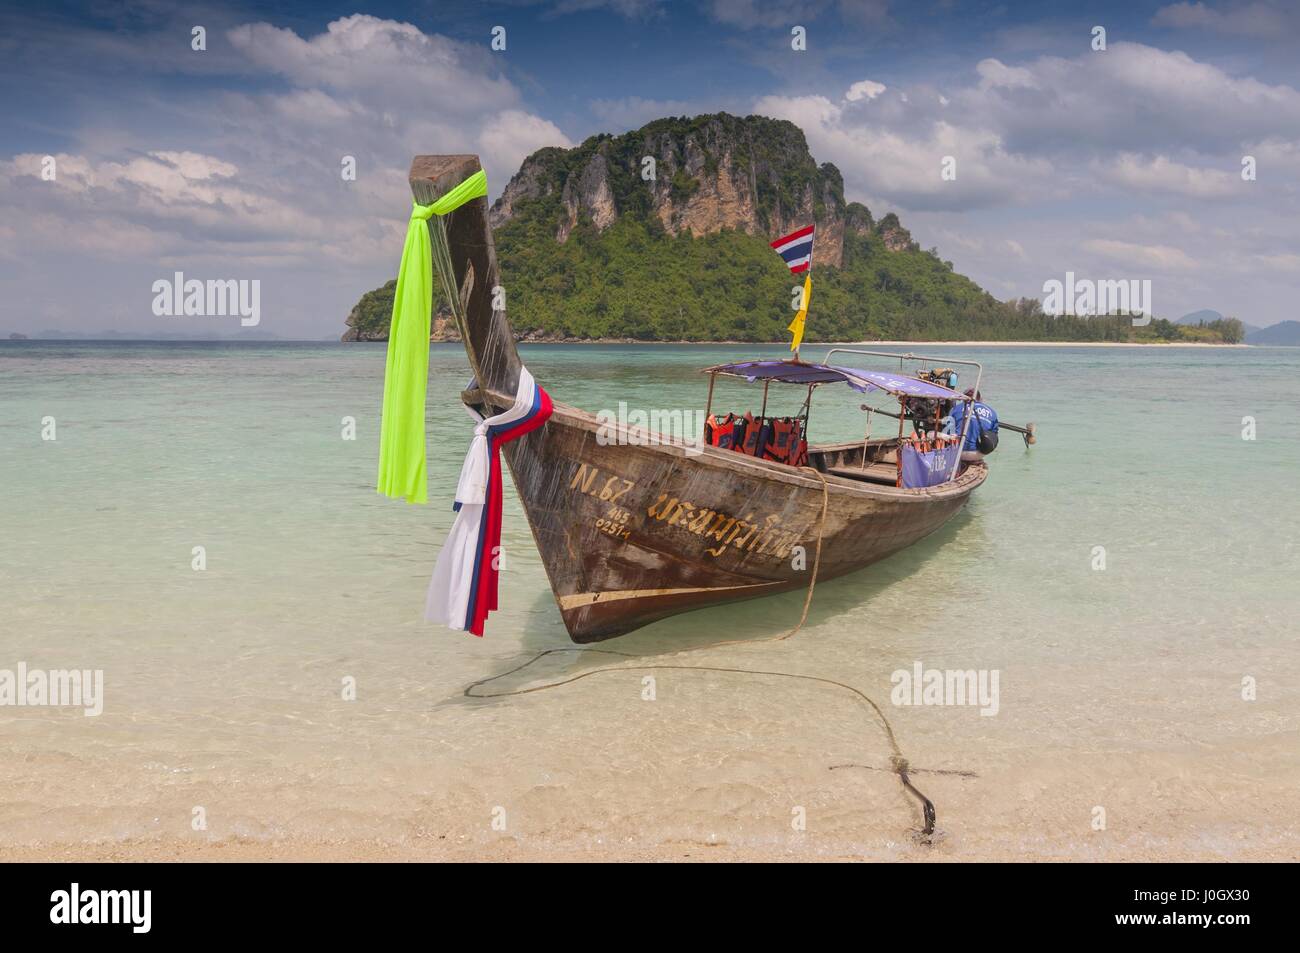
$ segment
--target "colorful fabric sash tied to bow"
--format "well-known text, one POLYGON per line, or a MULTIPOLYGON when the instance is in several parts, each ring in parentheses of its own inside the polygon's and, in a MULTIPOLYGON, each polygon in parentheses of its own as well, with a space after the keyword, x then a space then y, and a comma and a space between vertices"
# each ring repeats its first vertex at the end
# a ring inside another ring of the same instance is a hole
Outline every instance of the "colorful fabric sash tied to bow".
POLYGON ((399 269, 389 333, 382 417, 377 492, 413 503, 427 503, 425 417, 431 312, 433 304, 432 263, 428 221, 434 215, 444 216, 472 199, 487 195, 486 175, 481 169, 431 205, 414 204, 399 269))
POLYGON ((513 406, 505 411, 487 419, 468 406, 467 410, 478 423, 462 468, 455 499, 456 516, 434 568, 427 595, 425 619, 481 636, 488 613, 497 608, 498 582, 501 555, 502 477, 498 448, 542 426, 552 413, 552 400, 534 380, 526 368, 522 368, 513 406))

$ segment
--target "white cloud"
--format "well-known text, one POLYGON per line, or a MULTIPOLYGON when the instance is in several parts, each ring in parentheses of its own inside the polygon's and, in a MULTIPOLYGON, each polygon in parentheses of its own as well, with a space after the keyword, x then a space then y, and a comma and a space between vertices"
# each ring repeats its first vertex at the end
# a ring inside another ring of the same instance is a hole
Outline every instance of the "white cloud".
POLYGON ((1176 53, 1132 43, 1114 43, 1104 55, 1087 52, 1071 59, 1045 55, 1017 65, 986 57, 975 65, 973 81, 942 93, 925 86, 887 89, 871 80, 852 85, 841 100, 817 95, 760 97, 754 110, 801 124, 817 157, 837 163, 852 191, 908 210, 937 209, 959 210, 1046 200, 1064 194, 1111 192, 1147 197, 1227 198, 1250 195, 1240 187, 1241 156, 1254 153, 1273 176, 1273 190, 1287 190, 1285 172, 1294 170, 1300 147, 1280 131, 1300 129, 1300 92, 1290 86, 1267 84, 1176 53), (943 156, 956 159, 956 179, 947 182, 938 174, 943 156))
MULTIPOLYGON (((527 156, 541 148, 549 146, 572 146, 570 140, 550 121, 521 110, 506 110, 487 120, 478 136, 480 156, 490 156, 495 165, 517 170, 527 156)), ((499 185, 504 186, 506 180, 500 180, 499 185)))
POLYGON ((1051 174, 1052 166, 1045 160, 1008 153, 995 133, 936 119, 917 127, 892 128, 888 122, 876 122, 870 114, 864 118, 847 100, 837 104, 822 96, 793 97, 768 96, 753 104, 756 113, 790 120, 801 126, 818 161, 833 161, 844 174, 851 193, 883 198, 890 204, 914 209, 933 208, 964 209, 1013 202, 1051 174), (941 174, 945 156, 956 159, 956 179, 946 181, 941 174))
POLYGON ((489 111, 518 107, 522 99, 516 87, 498 70, 486 46, 461 43, 437 34, 425 34, 416 26, 357 13, 330 23, 325 32, 305 39, 292 30, 261 23, 241 25, 228 32, 232 46, 264 71, 285 77, 300 88, 322 90, 384 111, 419 110, 471 121, 489 111))
POLYGON ((885 92, 887 88, 884 84, 869 80, 862 80, 851 85, 845 95, 846 101, 855 102, 863 99, 871 100, 885 92))
POLYGON ((1043 56, 1021 67, 1009 67, 993 59, 979 64, 980 83, 952 96, 969 122, 999 130, 1012 149, 1023 151, 1046 149, 1101 152, 1132 151, 1139 142, 1145 151, 1192 148, 1210 151, 1277 134, 1279 129, 1300 129, 1300 92, 1290 86, 1265 84, 1251 77, 1239 77, 1177 51, 1169 52, 1134 43, 1112 43, 1104 54, 1087 52, 1073 58, 1043 56))
POLYGON ((1242 149, 1243 154, 1253 156, 1257 161, 1257 174, 1266 180, 1286 188, 1293 193, 1300 187, 1300 138, 1294 141, 1277 138, 1270 138, 1259 142, 1248 144, 1242 149))
POLYGON ((1220 169, 1192 167, 1172 160, 1165 156, 1145 157, 1127 152, 1109 163, 1095 163, 1094 167, 1102 178, 1137 191, 1162 192, 1198 198, 1221 198, 1243 194, 1243 188, 1248 188, 1237 173, 1220 169))
POLYGON ((922 246, 935 242, 957 268, 999 294, 1039 295, 1044 279, 1065 273, 1161 277, 1157 312, 1170 317, 1210 305, 1261 325, 1288 317, 1297 257, 1290 252, 1300 241, 1300 93, 1289 84, 1270 83, 1174 52, 1128 42, 1113 42, 1106 54, 1031 57, 1022 61, 980 60, 963 85, 946 78, 943 91, 924 85, 893 86, 871 98, 827 95, 771 96, 756 100, 753 110, 799 123, 818 161, 833 161, 844 173, 848 198, 866 201, 876 214, 895 207, 922 246), (1258 159, 1258 182, 1244 182, 1240 176, 1244 154, 1258 159), (939 175, 942 155, 956 158, 956 180, 946 183, 939 175), (973 218, 965 213, 977 207, 999 210, 973 218))
POLYGON ((1152 22, 1157 25, 1176 27, 1202 27, 1219 25, 1224 18, 1221 14, 1200 2, 1181 2, 1165 6, 1156 11, 1152 22))
POLYGON ((493 194, 499 193, 527 153, 548 145, 572 145, 555 124, 526 110, 518 88, 498 70, 498 62, 484 45, 467 44, 424 32, 414 25, 358 14, 331 22, 325 32, 304 39, 293 31, 263 23, 242 25, 229 32, 232 44, 252 62, 289 80, 296 88, 286 93, 260 97, 244 111, 251 114, 268 108, 292 122, 306 137, 298 149, 315 155, 336 153, 343 142, 402 163, 388 168, 401 169, 412 154, 434 152, 480 152, 493 194))
MULTIPOLYGON (((494 192, 499 192, 527 154, 546 145, 572 145, 555 124, 524 109, 519 92, 480 51, 402 23, 357 14, 330 23, 324 32, 308 38, 262 22, 232 28, 230 41, 251 64, 287 79, 292 87, 283 93, 229 95, 220 101, 213 125, 236 130, 211 144, 243 157, 238 162, 196 151, 158 150, 128 159, 70 154, 58 155, 58 178, 45 191, 47 214, 57 214, 60 196, 81 195, 75 207, 65 201, 61 210, 83 222, 103 216, 160 227, 197 246, 209 238, 237 237, 268 242, 280 240, 287 254, 303 248, 314 234, 320 255, 354 258, 370 248, 360 236, 373 229, 376 214, 401 221, 406 210, 405 167, 411 156, 421 152, 480 152, 494 192), (323 198, 313 177, 328 176, 338 183, 341 156, 360 155, 356 181, 345 190, 350 202, 323 198), (330 237, 341 231, 347 236, 335 244, 330 237)), ((16 179, 39 175, 40 156, 22 155, 0 166, 8 199, 16 202, 32 192, 15 189, 16 179)))
POLYGON ((1181 249, 1167 245, 1149 245, 1113 239, 1093 239, 1083 242, 1083 247, 1105 258, 1127 266, 1148 267, 1164 271, 1173 270, 1188 270, 1196 268, 1196 262, 1181 249))
POLYGON ((983 91, 999 88, 1036 88, 1038 84, 1033 72, 1027 68, 1010 67, 993 58, 987 58, 976 64, 976 71, 980 78, 979 89, 983 91))
MULTIPOLYGON (((359 14, 333 21, 325 31, 310 36, 260 22, 236 26, 228 34, 242 76, 263 80, 247 92, 210 92, 200 123, 147 136, 110 128, 107 137, 93 127, 81 135, 82 146, 58 155, 58 177, 53 183, 39 179, 40 156, 26 154, 0 161, 0 220, 13 227, 0 232, 0 257, 32 275, 31 288, 55 285, 54 271, 78 255, 78 273, 94 272, 96 262, 114 263, 98 272, 101 297, 132 302, 148 278, 178 268, 234 277, 266 277, 267 315, 291 313, 299 325, 279 328, 270 317, 265 329, 280 333, 335 331, 355 296, 393 275, 410 206, 406 172, 413 154, 475 152, 483 158, 492 194, 499 193, 527 154, 543 146, 572 144, 555 124, 527 108, 521 93, 483 46, 465 44, 397 22, 359 14), (344 181, 340 173, 344 155, 356 158, 356 181, 344 181), (283 308, 273 308, 277 275, 283 308)), ((39 294, 10 304, 34 315, 39 294)), ((141 103, 117 103, 119 110, 142 109, 141 103)))

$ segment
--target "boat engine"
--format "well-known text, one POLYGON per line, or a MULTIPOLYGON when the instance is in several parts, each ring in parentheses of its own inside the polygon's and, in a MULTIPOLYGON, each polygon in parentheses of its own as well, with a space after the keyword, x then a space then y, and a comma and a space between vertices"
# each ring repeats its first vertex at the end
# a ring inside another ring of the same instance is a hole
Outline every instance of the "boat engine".
MULTIPOLYGON (((906 416, 913 424, 916 433, 921 434, 937 429, 936 421, 941 419, 951 410, 946 401, 930 398, 909 398, 904 403, 906 416)), ((952 389, 956 389, 958 378, 957 372, 950 368, 933 368, 928 370, 921 370, 916 375, 917 379, 952 389)))

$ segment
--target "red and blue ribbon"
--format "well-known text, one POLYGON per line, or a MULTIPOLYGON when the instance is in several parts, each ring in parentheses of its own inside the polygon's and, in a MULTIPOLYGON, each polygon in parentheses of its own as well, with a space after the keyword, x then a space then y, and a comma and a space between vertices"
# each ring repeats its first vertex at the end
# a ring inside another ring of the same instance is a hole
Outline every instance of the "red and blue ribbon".
POLYGON ((554 408, 547 392, 537 385, 526 368, 521 368, 519 385, 513 406, 500 414, 485 419, 470 407, 466 410, 479 422, 462 470, 454 507, 457 515, 435 565, 426 603, 426 618, 481 637, 488 614, 498 608, 503 476, 501 470, 500 447, 544 425, 554 408))

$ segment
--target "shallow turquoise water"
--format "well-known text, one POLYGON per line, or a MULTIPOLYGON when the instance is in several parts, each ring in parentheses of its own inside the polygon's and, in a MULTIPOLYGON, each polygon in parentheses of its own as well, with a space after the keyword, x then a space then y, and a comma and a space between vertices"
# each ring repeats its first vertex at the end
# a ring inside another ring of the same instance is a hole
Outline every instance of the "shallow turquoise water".
MULTIPOLYGON (((368 345, 0 343, 0 487, 5 495, 0 554, 0 666, 103 668, 105 714, 0 707, 0 844, 137 837, 377 837, 398 842, 442 833, 472 844, 506 836, 487 826, 491 807, 508 804, 511 837, 551 844, 709 842, 826 853, 898 851, 915 814, 886 772, 827 773, 829 763, 889 763, 880 730, 842 698, 796 682, 664 673, 655 703, 641 701, 641 674, 607 677, 509 702, 465 702, 465 683, 513 667, 517 654, 568 643, 519 504, 507 493, 503 603, 481 641, 420 620, 428 574, 445 529, 470 423, 456 399, 469 374, 459 346, 433 347, 429 407, 431 505, 413 508, 373 493, 384 349, 368 345), (809 807, 809 831, 791 833, 790 804, 809 807), (206 833, 190 829, 197 804, 212 818, 206 833), (191 569, 193 546, 206 547, 207 571, 191 569), (357 701, 339 697, 343 678, 357 679, 357 701), (41 440, 42 418, 55 418, 57 440, 41 440), (346 416, 356 418, 356 440, 340 436, 346 416)), ((985 362, 984 395, 1006 421, 1038 423, 1041 442, 1030 451, 1005 432, 988 481, 961 516, 918 546, 862 573, 819 585, 806 629, 788 643, 700 650, 699 660, 841 678, 887 703, 893 670, 926 667, 1000 670, 1000 714, 950 707, 890 707, 887 713, 913 765, 977 771, 980 780, 930 780, 952 856, 994 856, 1005 850, 1092 856, 1109 848, 1203 850, 1222 857, 1292 843, 1300 700, 1297 474, 1300 470, 1300 349, 929 348, 985 362), (1111 842, 1089 841, 1088 811, 1097 803, 1117 804, 1111 842), (1258 699, 1241 699, 1242 677, 1257 679, 1258 699), (1242 440, 1244 416, 1256 418, 1258 439, 1242 440), (1106 547, 1106 570, 1092 569, 1095 546, 1106 547)), ((756 349, 693 346, 527 346, 523 358, 556 398, 587 408, 701 406, 707 364, 754 355, 756 349)), ((672 618, 617 641, 616 648, 645 653, 785 630, 799 617, 800 593, 672 618)), ((821 390, 813 411, 816 439, 860 437, 856 396, 821 390)), ((548 662, 544 676, 598 664, 577 657, 548 662)), ((718 399, 743 400, 738 384, 718 399)))

